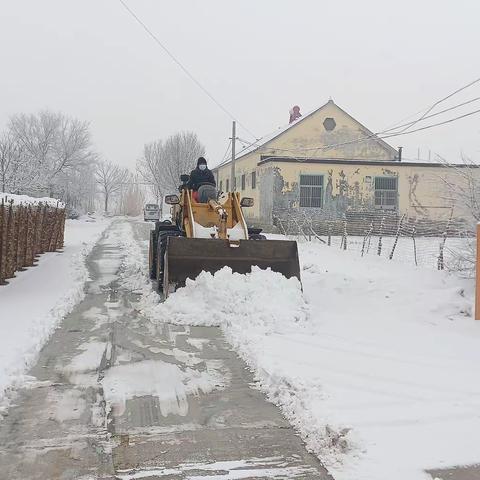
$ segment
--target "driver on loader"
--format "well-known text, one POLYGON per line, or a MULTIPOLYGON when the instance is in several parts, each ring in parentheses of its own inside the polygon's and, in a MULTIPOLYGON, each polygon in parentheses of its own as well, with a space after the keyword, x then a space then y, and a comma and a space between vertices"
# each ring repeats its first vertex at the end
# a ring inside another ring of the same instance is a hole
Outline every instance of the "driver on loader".
POLYGON ((191 171, 189 180, 186 187, 193 191, 192 196, 193 200, 198 203, 207 203, 209 199, 216 198, 216 182, 213 173, 208 168, 206 159, 203 157, 199 157, 197 161, 197 167, 191 171))

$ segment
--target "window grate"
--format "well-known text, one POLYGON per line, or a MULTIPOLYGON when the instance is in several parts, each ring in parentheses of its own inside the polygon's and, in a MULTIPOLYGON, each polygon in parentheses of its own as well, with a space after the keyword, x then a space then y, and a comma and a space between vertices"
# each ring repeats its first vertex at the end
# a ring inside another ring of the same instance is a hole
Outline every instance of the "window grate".
POLYGON ((374 199, 375 203, 375 208, 380 209, 394 210, 397 209, 398 201, 398 177, 375 177, 375 195, 374 199))
POLYGON ((375 190, 397 190, 397 177, 375 177, 375 190))
POLYGON ((323 175, 300 175, 300 207, 323 208, 323 175))

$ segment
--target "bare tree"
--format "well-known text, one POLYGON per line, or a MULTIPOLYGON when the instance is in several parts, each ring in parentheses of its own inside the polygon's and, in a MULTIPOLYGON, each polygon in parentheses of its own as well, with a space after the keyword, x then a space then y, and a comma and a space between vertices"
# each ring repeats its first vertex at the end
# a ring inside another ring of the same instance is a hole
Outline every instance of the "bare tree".
POLYGON ((96 171, 96 180, 99 185, 104 198, 104 209, 105 213, 108 212, 109 201, 110 201, 112 197, 121 192, 122 188, 124 188, 128 180, 130 173, 128 170, 116 165, 109 161, 100 161, 96 171))
POLYGON ((181 132, 171 136, 164 142, 158 140, 145 145, 142 158, 137 163, 137 169, 142 179, 152 185, 152 190, 155 196, 159 199, 163 192, 175 191, 180 183, 179 179, 181 174, 189 173, 195 167, 198 157, 203 156, 205 152, 205 148, 200 142, 196 134, 192 132, 181 132))
POLYGON ((438 159, 447 167, 444 175, 440 175, 444 188, 438 190, 443 190, 442 198, 450 204, 455 211, 455 219, 461 228, 460 235, 462 239, 454 242, 452 246, 445 247, 450 256, 445 268, 465 277, 471 277, 475 276, 476 260, 476 246, 475 237, 476 225, 480 220, 480 167, 467 157, 462 156, 463 165, 453 165, 443 158, 437 155, 438 159))
POLYGON ((442 179, 450 195, 452 204, 456 205, 465 219, 473 224, 480 221, 480 167, 467 157, 462 156, 463 166, 460 167, 455 165, 447 164, 449 174, 442 179))
POLYGON ((161 140, 158 140, 145 145, 143 155, 137 162, 137 172, 144 183, 148 184, 158 203, 159 203, 163 195, 163 191, 164 185, 162 172, 163 168, 163 144, 161 140))
POLYGON ((165 141, 164 148, 164 162, 163 177, 165 185, 169 190, 175 190, 179 184, 179 179, 181 174, 189 173, 196 165, 197 158, 205 154, 205 147, 200 143, 196 134, 192 132, 180 132, 170 137, 165 141))

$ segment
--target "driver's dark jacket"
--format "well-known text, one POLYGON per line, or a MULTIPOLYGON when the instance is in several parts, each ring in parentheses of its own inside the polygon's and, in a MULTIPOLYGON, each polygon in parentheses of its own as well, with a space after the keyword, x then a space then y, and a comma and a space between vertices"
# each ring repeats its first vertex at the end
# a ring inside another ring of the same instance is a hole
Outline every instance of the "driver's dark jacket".
POLYGON ((203 184, 210 184, 216 186, 215 178, 212 172, 207 168, 203 171, 197 168, 196 168, 190 172, 190 178, 187 184, 187 187, 195 191, 203 184))

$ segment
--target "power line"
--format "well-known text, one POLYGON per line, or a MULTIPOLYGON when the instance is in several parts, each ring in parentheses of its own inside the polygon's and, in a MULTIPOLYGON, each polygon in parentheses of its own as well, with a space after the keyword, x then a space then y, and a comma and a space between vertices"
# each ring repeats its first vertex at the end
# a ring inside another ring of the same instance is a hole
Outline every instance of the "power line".
POLYGON ((435 127, 454 122, 455 121, 475 114, 480 113, 480 109, 474 111, 458 116, 457 117, 440 122, 422 127, 412 130, 401 132, 395 133, 381 137, 379 138, 388 138, 402 135, 406 135, 412 133, 424 130, 435 127))
MULTIPOLYGON (((423 120, 426 120, 442 114, 469 104, 474 102, 480 100, 480 97, 475 97, 475 98, 453 106, 430 115, 424 117, 423 120)), ((417 121, 413 121, 405 124, 399 125, 386 129, 381 132, 377 133, 380 134, 387 133, 398 128, 401 128, 407 126, 412 125, 417 121)))
POLYGON ((233 120, 234 120, 250 135, 254 138, 257 138, 248 128, 235 118, 235 116, 214 97, 175 56, 160 40, 149 28, 135 13, 126 3, 124 0, 119 0, 125 9, 142 27, 145 31, 161 48, 171 59, 175 63, 179 66, 184 73, 217 105, 223 112, 233 120))
MULTIPOLYGON (((303 150, 312 150, 327 149, 363 142, 375 137, 382 139, 398 136, 404 133, 406 129, 399 132, 394 132, 391 134, 388 133, 397 128, 408 126, 410 128, 421 120, 420 119, 418 119, 411 122, 374 133, 372 133, 363 138, 340 143, 323 146, 309 148, 303 150), (387 135, 381 136, 384 134, 389 134, 387 135)), ((431 115, 423 116, 422 120, 428 119, 474 102, 479 100, 480 97, 476 97, 470 100, 453 106, 431 115)), ((479 110, 442 122, 428 126, 413 130, 412 133, 418 131, 427 129, 457 120, 474 114, 479 110)), ((459 91, 466 88, 476 82, 472 82, 472 83, 448 96, 445 99, 450 97, 459 91)))
MULTIPOLYGON (((424 112, 425 108, 429 108, 430 107, 425 107, 412 114, 409 115, 396 122, 389 125, 382 130, 382 132, 385 132, 390 131, 396 128, 400 128, 406 125, 401 123, 424 112)), ((431 116, 427 116, 422 119, 426 119, 430 117, 431 116)), ((409 122, 409 124, 414 122, 415 120, 411 121, 413 122, 409 122)))
POLYGON ((222 166, 227 161, 228 155, 231 149, 232 141, 232 139, 229 139, 229 140, 226 151, 225 152, 219 165, 217 166, 222 166))
POLYGON ((441 99, 435 102, 432 106, 428 108, 422 116, 421 116, 409 126, 404 128, 402 132, 407 130, 409 129, 417 123, 423 120, 436 106, 452 97, 453 96, 462 91, 479 82, 480 82, 480 78, 478 78, 464 86, 458 89, 441 99))
MULTIPOLYGON (((376 137, 380 139, 388 138, 410 133, 410 131, 405 131, 405 129, 399 132, 394 132, 390 134, 389 132, 395 128, 400 128, 406 126, 410 127, 419 122, 419 119, 411 122, 392 128, 375 133, 373 133, 363 138, 351 140, 346 142, 309 148, 303 150, 317 150, 324 149, 328 150, 337 147, 363 142, 376 137)), ((422 120, 425 120, 431 118, 474 102, 480 100, 480 96, 470 100, 453 106, 431 115, 424 116, 422 120)), ((411 131, 411 133, 427 129, 447 123, 450 123, 456 120, 478 113, 479 110, 441 122, 420 128, 411 131)))
POLYGON ((232 159, 228 158, 231 152, 232 140, 233 139, 230 139, 228 144, 227 149, 224 154, 221 161, 218 165, 215 166, 215 168, 218 168, 230 162, 231 160, 232 159))

